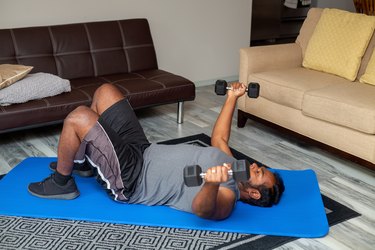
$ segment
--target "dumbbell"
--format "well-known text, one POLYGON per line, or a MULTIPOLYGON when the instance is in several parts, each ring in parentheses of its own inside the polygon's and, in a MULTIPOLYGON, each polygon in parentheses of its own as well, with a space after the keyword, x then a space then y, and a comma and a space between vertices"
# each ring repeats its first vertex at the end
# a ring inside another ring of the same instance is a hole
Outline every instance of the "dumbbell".
MULTIPOLYGON (((202 184, 203 180, 205 177, 206 173, 202 173, 202 168, 198 165, 191 165, 185 167, 183 172, 185 185, 189 187, 198 186, 202 184)), ((233 176, 233 178, 237 181, 247 181, 250 177, 250 171, 249 162, 246 160, 237 160, 239 161, 235 161, 232 165, 232 169, 228 170, 228 174, 233 176)))
MULTIPOLYGON (((227 90, 232 90, 232 87, 228 87, 228 83, 224 80, 217 80, 215 84, 215 93, 218 95, 225 95, 227 92, 227 90)), ((256 98, 259 96, 260 86, 259 84, 254 82, 250 82, 248 88, 246 89, 248 97, 251 98, 256 98)))

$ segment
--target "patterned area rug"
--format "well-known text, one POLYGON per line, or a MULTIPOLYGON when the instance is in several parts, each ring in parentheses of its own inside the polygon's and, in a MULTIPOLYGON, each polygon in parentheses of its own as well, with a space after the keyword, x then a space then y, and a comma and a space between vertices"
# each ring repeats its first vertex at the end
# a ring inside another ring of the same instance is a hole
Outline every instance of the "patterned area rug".
MULTIPOLYGON (((272 249, 297 239, 293 237, 286 237, 244 234, 170 228, 127 225, 120 224, 88 222, 82 221, 31 218, 2 216, 0 219, 0 249, 33 249, 37 250, 46 249, 272 249)), ((349 219, 361 215, 356 212, 327 197, 322 196, 326 211, 329 224, 331 226, 349 219)), ((202 146, 208 146, 210 142, 210 137, 204 134, 200 134, 168 141, 161 143, 170 144, 187 143, 202 146)), ((234 156, 239 159, 247 159, 252 163, 254 160, 233 149, 234 156)))

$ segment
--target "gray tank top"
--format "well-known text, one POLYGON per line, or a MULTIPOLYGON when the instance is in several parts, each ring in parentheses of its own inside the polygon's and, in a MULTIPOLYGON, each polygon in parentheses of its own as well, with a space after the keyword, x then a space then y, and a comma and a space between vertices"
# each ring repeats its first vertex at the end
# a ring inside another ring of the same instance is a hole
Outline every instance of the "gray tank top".
MULTIPOLYGON (((130 198, 129 203, 133 203, 149 205, 165 205, 180 210, 188 212, 192 212, 191 208, 192 202, 195 196, 202 187, 189 187, 185 186, 183 178, 183 170, 186 165, 200 165, 204 172, 210 167, 220 165, 224 163, 232 163, 236 160, 215 147, 203 147, 192 145, 181 144, 175 145, 162 145, 153 143, 145 150, 143 168, 142 172, 138 180, 136 190, 130 198)), ((237 200, 239 199, 239 191, 237 185, 231 177, 228 182, 220 184, 230 189, 235 193, 237 200)))

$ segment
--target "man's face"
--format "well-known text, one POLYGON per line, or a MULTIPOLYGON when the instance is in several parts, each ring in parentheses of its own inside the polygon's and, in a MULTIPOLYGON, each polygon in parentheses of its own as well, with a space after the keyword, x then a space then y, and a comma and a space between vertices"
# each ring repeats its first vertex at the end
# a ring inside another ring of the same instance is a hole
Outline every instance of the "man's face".
POLYGON ((254 163, 250 165, 250 177, 249 182, 251 186, 256 187, 263 185, 264 186, 268 188, 272 188, 276 181, 274 174, 266 168, 264 166, 260 167, 255 163, 254 163))

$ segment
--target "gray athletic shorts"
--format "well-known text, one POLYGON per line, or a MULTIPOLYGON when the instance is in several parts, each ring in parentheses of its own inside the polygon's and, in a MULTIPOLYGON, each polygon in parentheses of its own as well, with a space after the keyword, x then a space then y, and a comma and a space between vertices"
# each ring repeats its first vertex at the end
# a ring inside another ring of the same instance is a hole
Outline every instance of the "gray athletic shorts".
POLYGON ((127 99, 123 99, 110 107, 99 117, 98 121, 88 133, 85 137, 77 154, 75 162, 84 161, 85 157, 89 162, 97 171, 97 180, 101 183, 108 193, 114 200, 119 201, 126 202, 135 190, 138 178, 143 166, 143 151, 150 145, 138 120, 134 112, 127 99))

